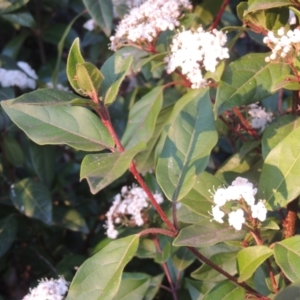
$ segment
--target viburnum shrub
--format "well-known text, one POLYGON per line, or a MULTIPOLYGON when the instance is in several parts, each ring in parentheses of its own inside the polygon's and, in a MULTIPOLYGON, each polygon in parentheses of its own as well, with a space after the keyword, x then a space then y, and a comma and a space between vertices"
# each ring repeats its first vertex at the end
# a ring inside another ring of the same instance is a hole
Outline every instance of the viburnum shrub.
MULTIPOLYGON (((298 202, 300 193, 300 128, 299 124, 300 86, 300 4, 297 0, 201 1, 193 3, 187 0, 146 0, 142 1, 82 0, 85 8, 66 28, 58 46, 59 52, 52 79, 41 84, 36 73, 24 62, 12 63, 12 58, 1 56, 0 81, 3 88, 18 86, 19 96, 4 97, 0 106, 13 122, 37 145, 62 145, 63 158, 51 161, 53 165, 72 160, 72 174, 79 172, 81 184, 67 176, 61 181, 43 188, 45 168, 37 171, 35 178, 26 178, 24 169, 6 181, 10 188, 9 199, 17 211, 0 220, 0 232, 9 242, 4 252, 15 242, 9 231, 16 223, 16 215, 41 221, 47 225, 33 225, 47 232, 55 224, 81 233, 79 250, 74 246, 73 254, 91 256, 77 262, 75 277, 42 280, 34 286, 23 299, 39 299, 41 289, 47 299, 108 299, 174 299, 235 299, 297 299, 300 292, 300 247, 298 202), (84 210, 96 214, 96 223, 91 223, 87 215, 53 220, 52 213, 62 206, 80 210, 86 199, 67 201, 72 189, 85 185, 86 180, 92 195, 84 210), (60 81, 62 48, 74 22, 85 13, 85 23, 81 26, 87 35, 74 39, 66 56, 66 73, 69 85, 60 81), (89 42, 100 37, 97 48, 90 51, 83 50, 89 42), (95 59, 95 52, 103 53, 103 61, 95 59), (73 180, 67 191, 63 187, 69 180, 73 180), (82 222, 80 231, 75 222, 82 222)), ((52 255, 71 256, 67 241, 62 248, 57 247, 52 255)), ((15 146, 8 140, 2 154, 3 162, 15 146)), ((62 263, 52 265, 46 261, 59 277, 62 263)), ((45 250, 50 240, 40 233, 45 241, 45 250)), ((37 165, 38 157, 33 155, 33 166, 37 165)), ((28 240, 19 246, 27 247, 28 240)), ((63 233, 72 241, 71 234, 63 233)))

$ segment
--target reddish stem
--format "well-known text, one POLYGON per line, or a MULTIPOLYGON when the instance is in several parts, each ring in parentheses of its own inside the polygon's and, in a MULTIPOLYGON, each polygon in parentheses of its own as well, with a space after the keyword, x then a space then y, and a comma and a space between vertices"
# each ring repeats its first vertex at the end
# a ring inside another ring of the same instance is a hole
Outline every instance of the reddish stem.
POLYGON ((250 135, 254 137, 255 140, 260 140, 260 139, 256 131, 252 128, 250 126, 247 121, 243 116, 237 107, 234 107, 233 110, 234 112, 241 122, 242 125, 250 135))
POLYGON ((167 230, 159 228, 149 228, 144 230, 139 233, 139 236, 142 236, 150 234, 159 234, 166 235, 171 237, 175 237, 176 235, 176 233, 172 231, 167 230))
POLYGON ((212 30, 216 28, 225 10, 227 5, 229 4, 230 0, 224 0, 223 4, 218 13, 213 23, 210 28, 210 30, 212 30))
MULTIPOLYGON (((162 265, 163 268, 170 286, 172 295, 174 300, 178 300, 176 290, 170 274, 170 272, 167 263, 163 262, 162 265)), ((156 247, 159 253, 163 252, 162 251, 158 238, 155 236, 153 240, 156 247)))
POLYGON ((232 126, 227 122, 223 116, 220 116, 220 118, 225 125, 226 123, 226 126, 240 138, 243 142, 247 142, 247 139, 242 135, 232 126))

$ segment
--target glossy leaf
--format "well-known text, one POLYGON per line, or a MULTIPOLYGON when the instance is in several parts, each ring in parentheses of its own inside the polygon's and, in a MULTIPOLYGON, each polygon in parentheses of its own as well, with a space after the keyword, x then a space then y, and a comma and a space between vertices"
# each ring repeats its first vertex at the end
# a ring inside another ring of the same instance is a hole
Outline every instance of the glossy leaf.
POLYGON ((275 120, 275 121, 266 128, 263 134, 261 144, 262 142, 262 154, 264 159, 265 159, 272 149, 278 144, 294 129, 300 126, 300 123, 298 118, 294 115, 283 115, 275 120))
MULTIPOLYGON (((219 253, 212 256, 210 258, 211 261, 231 275, 234 276, 237 272, 236 264, 236 260, 237 252, 229 252, 227 253, 219 253)), ((199 280, 210 282, 218 282, 228 278, 221 274, 220 273, 209 266, 205 264, 199 268, 192 273, 191 276, 196 279, 199 280)))
POLYGON ((87 109, 82 107, 74 107, 68 106, 68 102, 75 98, 74 94, 62 91, 50 89, 42 89, 24 95, 12 100, 2 101, 1 104, 5 111, 16 125, 20 127, 28 136, 31 139, 38 144, 42 145, 47 144, 66 144, 77 149, 85 151, 99 151, 103 149, 113 147, 114 143, 107 130, 97 116, 87 109))
POLYGON ((236 106, 247 105, 261 100, 272 94, 270 90, 275 81, 279 76, 288 75, 291 69, 286 64, 280 63, 266 63, 265 60, 266 54, 256 54, 248 54, 233 62, 226 68, 218 87, 214 110, 215 116, 222 114, 223 112, 236 106))
POLYGON ((151 278, 150 280, 150 284, 147 291, 146 292, 144 296, 144 300, 150 300, 154 299, 155 296, 160 288, 162 281, 164 277, 164 274, 161 274, 151 278))
POLYGON ((100 70, 104 77, 103 81, 100 88, 100 96, 102 97, 102 101, 107 105, 108 105, 114 102, 118 94, 121 84, 123 80, 127 74, 131 66, 133 59, 131 55, 126 58, 118 54, 115 54, 109 58, 103 65, 100 70))
POLYGON ((212 288, 214 284, 206 282, 192 280, 188 278, 185 278, 185 282, 191 298, 193 300, 202 300, 205 294, 212 288))
POLYGON ((0 15, 0 16, 7 21, 11 22, 11 23, 20 25, 25 27, 34 28, 37 26, 33 17, 29 12, 25 11, 20 11, 18 12, 7 13, 0 15))
POLYGON ((54 206, 53 209, 53 222, 54 224, 62 227, 67 228, 73 231, 77 231, 85 233, 89 233, 89 229, 84 218, 83 217, 78 211, 72 208, 68 207, 58 206, 54 206))
POLYGON ((175 239, 173 243, 174 246, 181 246, 204 247, 216 244, 224 241, 239 240, 244 239, 246 232, 243 230, 237 231, 232 227, 226 224, 221 224, 214 221, 210 222, 210 219, 205 219, 196 224, 188 226, 182 229, 179 234, 175 239))
POLYGON ((30 143, 29 146, 29 151, 32 165, 34 170, 36 174, 43 183, 50 187, 54 178, 55 174, 55 147, 53 146, 41 146, 34 143, 30 143))
POLYGON ((80 42, 79 38, 76 38, 73 43, 70 49, 67 61, 67 66, 66 70, 68 78, 70 84, 76 92, 82 95, 84 95, 83 94, 80 89, 77 79, 76 74, 76 68, 77 64, 80 64, 85 62, 81 54, 80 47, 80 42))
POLYGON ((108 153, 100 154, 90 154, 85 157, 82 162, 80 174, 80 180, 86 178, 90 187, 91 192, 95 194, 118 178, 124 174, 129 167, 135 155, 139 152, 145 149, 145 143, 140 143, 135 147, 131 149, 121 153, 121 152, 108 153))
POLYGON ((273 255, 273 252, 269 247, 256 245, 258 246, 252 246, 241 250, 238 254, 237 259, 237 263, 239 271, 239 281, 242 282, 248 280, 254 273, 257 268, 268 258, 273 255))
POLYGON ((16 10, 26 5, 29 1, 30 0, 15 0, 13 1, 1 1, 0 6, 0 13, 8 13, 16 10))
POLYGON ((184 270, 194 262, 196 258, 194 254, 186 247, 178 247, 180 248, 173 247, 173 249, 171 257, 174 265, 178 271, 182 271, 184 270))
POLYGON ((265 10, 277 7, 289 6, 293 4, 292 3, 290 0, 253 0, 250 2, 249 0, 249 5, 247 11, 244 13, 248 13, 253 12, 259 10, 265 10))
POLYGON ((128 121, 127 126, 121 141, 123 145, 127 150, 137 145, 140 141, 148 142, 152 136, 154 131, 157 118, 162 106, 163 100, 162 91, 163 93, 163 87, 155 87, 151 92, 147 94, 134 104, 129 113, 128 121))
POLYGON ((178 221, 188 224, 194 224, 200 222, 204 217, 195 212, 188 206, 184 205, 180 205, 179 209, 177 211, 177 215, 178 221))
POLYGON ((138 246, 138 235, 133 235, 125 238, 114 240, 111 242, 95 255, 85 261, 83 265, 78 270, 70 286, 66 300, 81 300, 92 299, 111 300, 117 294, 121 281, 122 272, 127 263, 133 258, 138 246))
POLYGON ((150 283, 150 276, 146 274, 142 273, 123 273, 122 278, 121 284, 117 294, 113 299, 116 300, 143 300, 146 293, 149 287, 150 283))
POLYGON ((29 217, 38 219, 42 221, 47 224, 52 224, 52 201, 50 193, 46 186, 39 182, 29 178, 27 178, 22 180, 11 186, 10 194, 10 198, 17 209, 22 213, 29 217))
POLYGON ((196 90, 189 92, 178 101, 175 106, 172 115, 167 137, 164 143, 163 149, 158 159, 156 171, 158 182, 167 197, 171 200, 181 200, 192 188, 198 175, 204 170, 207 165, 210 153, 217 141, 217 135, 214 123, 212 109, 208 89, 196 90))
POLYGON ((100 87, 101 83, 103 80, 103 76, 97 67, 90 63, 86 62, 82 63, 77 63, 76 68, 76 76, 79 87, 81 91, 90 97, 94 95, 97 95, 98 90, 100 87))
POLYGON ((17 230, 17 223, 13 215, 10 215, 0 220, 0 257, 4 255, 14 242, 17 230))
POLYGON ((300 187, 298 184, 300 177, 299 171, 300 165, 300 155, 299 151, 300 143, 300 128, 298 127, 293 130, 280 142, 271 150, 265 160, 260 178, 258 192, 259 190, 258 197, 262 199, 266 199, 268 203, 274 210, 285 206, 291 201, 295 199, 300 193, 300 187))
POLYGON ((113 14, 113 4, 111 0, 83 0, 83 2, 86 8, 91 16, 97 23, 106 35, 109 37, 111 33, 112 28, 113 14))
POLYGON ((275 260, 287 278, 292 282, 300 280, 300 266, 299 262, 300 258, 300 246, 299 248, 300 240, 300 236, 296 234, 296 236, 289 238, 275 244, 274 249, 274 254, 275 260))
POLYGON ((244 300, 246 295, 245 291, 242 287, 237 286, 231 282, 227 281, 224 281, 219 283, 215 286, 204 296, 203 300, 214 300, 218 299, 219 300, 233 300, 231 299, 238 300, 244 300))

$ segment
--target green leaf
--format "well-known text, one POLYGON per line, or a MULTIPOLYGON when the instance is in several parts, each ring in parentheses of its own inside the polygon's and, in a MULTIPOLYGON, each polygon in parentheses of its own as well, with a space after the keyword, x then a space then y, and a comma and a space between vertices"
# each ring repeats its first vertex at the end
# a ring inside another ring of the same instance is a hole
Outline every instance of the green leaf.
POLYGON ((8 1, 1 1, 0 4, 0 13, 8 13, 18 9, 25 5, 30 1, 28 0, 10 0, 8 1))
POLYGON ((154 299, 155 296, 160 288, 162 280, 163 280, 164 276, 164 274, 161 274, 151 278, 150 280, 150 284, 147 291, 146 292, 144 296, 144 300, 150 300, 154 299))
POLYGON ((219 283, 215 286, 204 296, 203 300, 217 300, 215 299, 222 300, 233 300, 231 299, 238 300, 244 300, 246 295, 245 290, 229 281, 224 281, 219 283))
POLYGON ((50 193, 46 186, 39 182, 29 178, 26 178, 22 180, 11 186, 10 197, 13 203, 18 210, 24 214, 29 217, 35 218, 40 220, 47 224, 52 224, 52 201, 50 193))
POLYGON ((275 244, 274 249, 274 254, 275 260, 285 275, 291 282, 296 282, 294 281, 300 280, 300 266, 299 262, 300 258, 300 236, 296 234, 296 236, 289 238, 275 244))
POLYGON ((165 194, 169 199, 174 201, 182 199, 192 188, 198 175, 204 170, 207 165, 210 153, 217 141, 217 133, 215 127, 208 88, 201 90, 194 90, 189 92, 178 101, 175 106, 172 115, 167 137, 164 144, 163 149, 158 159, 156 172, 158 182, 165 194))
POLYGON ((108 37, 111 35, 113 16, 113 7, 112 0, 83 0, 83 2, 89 13, 92 17, 97 23, 103 31, 108 37))
POLYGON ((174 246, 183 246, 200 247, 204 247, 216 244, 225 241, 237 240, 241 240, 245 237, 246 233, 244 230, 237 231, 232 227, 228 225, 221 224, 214 221, 210 221, 209 219, 204 219, 198 223, 186 227, 181 230, 178 235, 175 239, 173 243, 174 246))
POLYGON ((242 282, 248 280, 254 273, 257 268, 268 258, 273 255, 273 252, 269 247, 257 245, 258 246, 252 246, 241 250, 238 254, 237 259, 237 263, 239 271, 239 281, 242 282))
MULTIPOLYGON (((211 261, 231 275, 233 276, 237 274, 236 261, 237 252, 229 252, 225 253, 219 253, 212 256, 210 258, 211 261)), ((194 271, 191 275, 195 279, 207 282, 217 282, 222 281, 227 278, 211 267, 204 263, 201 267, 194 271)))
POLYGON ((2 107, 16 125, 22 129, 28 136, 31 139, 38 144, 42 145, 47 144, 66 144, 77 149, 85 151, 99 151, 106 148, 112 148, 114 143, 107 130, 97 116, 87 109, 82 107, 77 107, 67 106, 69 101, 71 101, 75 98, 74 94, 67 92, 51 89, 42 89, 24 95, 14 99, 1 102, 2 107))
POLYGON ((120 285, 122 272, 127 263, 133 258, 138 246, 138 235, 133 235, 121 239, 115 240, 111 242, 95 255, 85 261, 83 265, 78 270, 70 286, 66 300, 81 300, 92 299, 111 300, 117 293, 120 285))
POLYGON ((3 139, 3 149, 7 160, 14 166, 18 166, 22 165, 24 161, 24 157, 23 152, 18 142, 12 137, 5 135, 3 139))
POLYGON ((102 98, 102 101, 107 105, 112 104, 115 100, 118 94, 121 84, 123 80, 127 74, 132 64, 133 58, 131 55, 126 58, 116 53, 107 60, 103 65, 100 70, 104 77, 104 79, 101 85, 99 94, 102 98))
POLYGON ((29 35, 29 32, 22 32, 15 37, 13 38, 7 43, 6 44, 2 51, 2 54, 10 57, 16 60, 20 49, 23 43, 29 35))
POLYGON ((17 223, 13 215, 10 215, 0 220, 0 257, 4 255, 14 242, 17 230, 17 223))
POLYGON ((270 90, 275 81, 279 76, 288 75, 290 72, 290 68, 285 64, 277 62, 278 63, 266 63, 265 60, 266 54, 260 54, 256 53, 246 55, 239 59, 229 64, 224 73, 218 87, 214 109, 215 117, 223 113, 223 112, 236 106, 247 105, 261 100, 272 94, 270 90))
POLYGON ((259 10, 264 10, 273 8, 278 7, 289 6, 294 4, 289 0, 251 0, 253 1, 249 1, 249 5, 248 8, 245 12, 245 14, 259 10))
POLYGON ((78 93, 82 95, 79 84, 78 83, 76 74, 77 72, 76 68, 77 64, 80 64, 85 62, 81 54, 80 49, 80 42, 79 38, 76 38, 73 43, 70 49, 69 54, 67 60, 67 66, 66 70, 69 82, 73 89, 78 93))
POLYGON ((50 187, 54 178, 55 172, 55 147, 53 146, 41 146, 34 143, 30 143, 29 146, 29 150, 31 162, 34 170, 36 174, 43 183, 49 187, 50 187))
POLYGON ((82 162, 80 174, 80 180, 86 178, 90 187, 91 192, 95 194, 105 187, 124 174, 129 167, 135 155, 146 147, 145 143, 141 142, 140 144, 131 149, 124 152, 119 152, 99 154, 92 154, 86 155, 82 162))
POLYGON ((299 128, 294 129, 280 142, 273 148, 267 156, 263 165, 259 183, 258 196, 261 199, 266 199, 268 203, 274 210, 285 206, 291 201, 295 199, 300 193, 300 187, 298 184, 300 177, 299 171, 300 165, 300 155, 299 151, 300 143, 300 126, 299 128))
POLYGON ((194 224, 200 222, 204 217, 200 215, 195 212, 189 207, 185 205, 180 205, 180 207, 177 212, 177 215, 178 221, 188 224, 194 224))
POLYGON ((89 233, 89 229, 84 218, 83 217, 78 211, 73 208, 61 206, 54 206, 53 209, 53 222, 54 224, 71 230, 76 232, 77 231, 85 233, 89 233))
POLYGON ((188 278, 185 278, 185 282, 191 298, 193 300, 202 300, 205 294, 212 288, 213 284, 211 283, 198 281, 192 280, 188 278))
POLYGON ((150 283, 150 276, 146 274, 142 273, 123 273, 122 278, 121 284, 119 290, 117 294, 113 299, 116 300, 143 300, 146 293, 149 287, 150 283))
POLYGON ((140 100, 136 102, 130 110, 126 129, 123 136, 121 141, 123 145, 127 150, 137 145, 140 141, 148 142, 152 136, 154 131, 157 118, 162 106, 163 100, 163 87, 160 86, 153 89, 140 100))
POLYGON ((173 249, 171 257, 174 265, 178 271, 182 271, 184 270, 194 262, 196 258, 194 254, 186 247, 182 247, 176 248, 178 247, 173 247, 173 249))
POLYGON ((294 115, 283 115, 275 120, 275 121, 266 128, 263 134, 261 144, 262 142, 262 154, 264 159, 265 159, 272 149, 277 145, 294 129, 300 126, 300 123, 298 118, 294 115))
POLYGON ((1 13, 0 17, 14 24, 17 24, 25 27, 34 28, 36 27, 36 24, 34 19, 30 13, 26 11, 21 11, 23 12, 19 12, 2 14, 1 13))
POLYGON ((100 71, 99 71, 97 67, 90 63, 86 62, 84 63, 77 63, 76 68, 76 76, 79 87, 81 91, 82 92, 87 95, 91 98, 91 96, 96 95, 104 78, 100 71))
POLYGON ((299 299, 300 291, 300 281, 298 281, 290 285, 279 291, 279 293, 277 293, 274 299, 275 300, 283 300, 292 299, 297 300, 299 299))

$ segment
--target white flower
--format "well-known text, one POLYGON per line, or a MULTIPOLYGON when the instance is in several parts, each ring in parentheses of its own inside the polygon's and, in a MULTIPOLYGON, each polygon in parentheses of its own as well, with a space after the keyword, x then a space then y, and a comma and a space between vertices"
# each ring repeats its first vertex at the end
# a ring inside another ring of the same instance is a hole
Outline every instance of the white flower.
MULTIPOLYGON (((66 91, 70 91, 70 90, 69 88, 62 85, 63 84, 58 83, 56 86, 57 89, 60 90, 66 91)), ((46 82, 47 87, 52 88, 54 87, 52 82, 48 82, 47 84, 46 82)))
POLYGON ((226 203, 227 199, 227 190, 224 188, 218 188, 213 197, 214 199, 214 203, 219 206, 223 206, 226 203))
POLYGON ((247 107, 249 108, 248 113, 251 117, 251 120, 250 120, 252 128, 256 129, 260 129, 261 133, 264 130, 267 124, 267 123, 272 121, 272 113, 265 112, 265 109, 260 106, 257 104, 252 104, 247 107))
POLYGON ((216 206, 212 206, 212 213, 213 219, 210 221, 214 220, 220 223, 224 223, 223 219, 222 219, 224 216, 226 214, 222 211, 221 211, 219 206, 217 204, 216 206))
POLYGON ((289 10, 289 16, 288 23, 291 25, 295 25, 297 23, 297 19, 295 13, 291 10, 289 10))
POLYGON ((25 300, 61 300, 65 297, 64 296, 68 290, 68 282, 62 277, 56 280, 54 279, 44 279, 40 280, 38 285, 36 288, 30 289, 29 294, 28 294, 22 299, 25 300))
POLYGON ((215 29, 211 32, 205 32, 201 26, 195 31, 189 30, 180 32, 173 38, 172 42, 170 55, 165 58, 165 62, 168 63, 167 68, 167 72, 170 73, 174 71, 177 67, 180 67, 182 72, 192 84, 191 88, 200 88, 205 86, 208 82, 203 78, 202 69, 212 72, 216 72, 216 68, 220 61, 228 57, 229 59, 228 48, 224 47, 227 40, 226 34, 215 29))
MULTIPOLYGON (((109 210, 106 214, 107 220, 105 225, 106 231, 107 236, 113 239, 117 238, 118 232, 115 228, 115 224, 119 224, 122 223, 122 216, 130 216, 130 221, 137 226, 142 226, 144 223, 143 210, 149 206, 149 200, 147 195, 144 190, 140 187, 133 185, 130 189, 126 186, 122 187, 121 194, 117 194, 114 199, 113 203, 109 210)), ((159 193, 154 193, 153 196, 160 205, 163 201, 163 196, 159 193)))
POLYGON ((251 206, 252 216, 253 218, 257 218, 258 219, 262 222, 265 221, 267 213, 267 210, 263 202, 260 200, 255 206, 255 204, 251 206))
POLYGON ((84 23, 83 26, 83 27, 89 31, 93 31, 96 27, 96 24, 94 20, 92 19, 90 19, 84 23))
POLYGON ((242 226, 242 225, 245 221, 244 215, 244 211, 240 208, 235 211, 231 212, 228 214, 229 218, 228 219, 229 225, 234 227, 237 230, 241 230, 242 226))
POLYGON ((139 6, 131 9, 128 15, 125 15, 117 27, 115 35, 111 37, 111 44, 110 48, 114 51, 126 44, 134 43, 151 42, 157 37, 160 32, 168 29, 172 30, 180 24, 178 20, 183 10, 191 7, 189 0, 147 0, 139 6))

